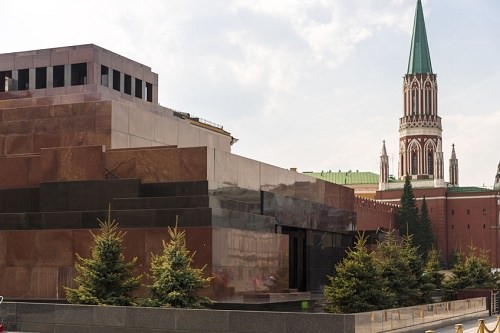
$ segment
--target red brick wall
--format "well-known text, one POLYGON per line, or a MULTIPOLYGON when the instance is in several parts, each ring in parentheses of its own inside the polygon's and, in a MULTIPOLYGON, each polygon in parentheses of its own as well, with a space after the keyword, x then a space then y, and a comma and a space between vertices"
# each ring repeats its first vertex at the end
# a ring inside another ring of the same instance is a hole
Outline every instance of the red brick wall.
POLYGON ((465 193, 461 195, 450 195, 448 202, 448 236, 450 247, 467 253, 471 245, 477 248, 488 250, 491 262, 495 267, 500 267, 499 257, 498 240, 500 236, 498 225, 498 213, 497 198, 487 191, 488 196, 483 193, 465 193))
POLYGON ((355 197, 355 203, 354 207, 357 218, 357 230, 377 230, 378 228, 382 228, 389 230, 396 228, 398 206, 394 204, 385 203, 361 197, 355 197))

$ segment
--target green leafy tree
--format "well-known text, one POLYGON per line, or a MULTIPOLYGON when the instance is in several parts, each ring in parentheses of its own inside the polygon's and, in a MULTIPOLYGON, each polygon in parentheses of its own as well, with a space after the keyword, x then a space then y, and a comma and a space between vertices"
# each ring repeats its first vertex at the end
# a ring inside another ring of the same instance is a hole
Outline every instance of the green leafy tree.
POLYGON ((434 242, 434 238, 432 230, 431 223, 428 212, 425 195, 423 199, 420 211, 419 220, 417 227, 416 233, 414 237, 414 243, 418 248, 418 253, 425 259, 429 251, 433 248, 434 242))
POLYGON ((442 287, 442 283, 444 278, 444 274, 440 272, 441 267, 440 262, 440 257, 439 253, 436 249, 432 248, 428 251, 424 269, 424 274, 429 278, 429 282, 433 284, 436 289, 440 289, 442 287))
POLYGON ((122 243, 125 232, 118 231, 118 224, 115 220, 111 220, 109 208, 108 213, 108 218, 105 222, 98 219, 101 233, 97 234, 91 233, 94 239, 94 243, 91 254, 91 258, 83 258, 76 253, 78 262, 74 265, 78 274, 75 279, 76 288, 65 287, 66 297, 69 303, 80 304, 105 305, 134 305, 134 299, 132 294, 140 285, 141 276, 134 276, 137 257, 126 263, 123 253, 124 248, 122 243))
POLYGON ((154 306, 185 308, 199 308, 211 303, 210 299, 198 295, 198 291, 207 286, 212 278, 203 276, 203 271, 205 267, 198 269, 191 267, 195 253, 190 253, 186 246, 185 239, 185 231, 179 231, 176 224, 175 228, 168 228, 170 239, 168 243, 163 240, 163 251, 161 255, 151 255, 151 262, 150 275, 153 283, 149 286, 150 298, 145 305, 154 306))
POLYGON ((492 272, 492 268, 486 251, 470 246, 468 255, 466 256, 460 252, 457 253, 455 265, 452 270, 452 275, 444 282, 444 286, 447 292, 447 296, 451 299, 455 298, 458 291, 463 289, 486 288, 497 288, 497 276, 492 272))
POLYGON ((324 293, 326 300, 325 311, 336 313, 350 313, 370 311, 387 308, 393 304, 394 295, 387 290, 387 281, 381 276, 379 268, 373 255, 367 251, 366 247, 367 237, 363 234, 358 234, 354 248, 347 251, 347 255, 336 267, 336 276, 329 276, 330 284, 324 287, 324 293))
POLYGON ((400 201, 400 206, 398 214, 399 227, 400 235, 402 236, 407 234, 411 235, 415 235, 417 233, 418 219, 418 212, 416 204, 416 200, 413 191, 409 176, 406 176, 402 195, 400 201))
POLYGON ((389 291, 395 295, 393 307, 402 307, 415 305, 421 302, 422 297, 422 293, 419 279, 422 271, 422 266, 416 250, 411 243, 411 235, 404 238, 402 242, 398 242, 395 238, 392 232, 388 232, 383 242, 378 243, 378 259, 380 264, 382 277, 388 282, 389 291))

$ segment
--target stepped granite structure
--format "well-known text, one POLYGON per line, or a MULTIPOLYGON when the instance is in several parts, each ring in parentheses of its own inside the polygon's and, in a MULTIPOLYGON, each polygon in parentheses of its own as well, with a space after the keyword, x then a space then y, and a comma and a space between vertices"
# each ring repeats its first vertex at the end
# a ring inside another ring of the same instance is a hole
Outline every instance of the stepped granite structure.
POLYGON ((104 219, 110 204, 112 216, 127 233, 125 240, 127 258, 138 257, 139 272, 147 272, 151 253, 160 253, 163 239, 168 237, 166 227, 175 225, 177 216, 180 228, 187 230, 187 246, 196 253, 195 266, 206 266, 206 274, 214 277, 212 284, 204 293, 215 299, 230 299, 248 293, 269 290, 266 282, 272 276, 282 289, 292 288, 301 291, 320 290, 352 241, 352 232, 356 225, 353 190, 345 187, 232 154, 231 146, 236 140, 222 127, 186 113, 179 112, 157 105, 158 76, 148 67, 94 45, 75 46, 0 55, 0 202, 0 293, 8 299, 64 299, 64 286, 73 286, 76 255, 89 256, 92 240, 89 230, 98 228, 97 218, 104 219))

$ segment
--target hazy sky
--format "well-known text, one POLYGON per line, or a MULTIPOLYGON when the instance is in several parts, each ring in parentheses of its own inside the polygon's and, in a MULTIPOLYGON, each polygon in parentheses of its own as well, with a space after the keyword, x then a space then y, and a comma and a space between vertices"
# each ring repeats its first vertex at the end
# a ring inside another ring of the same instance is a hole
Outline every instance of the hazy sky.
MULTIPOLYGON (((199 116, 221 125, 240 141, 233 146, 234 153, 285 168, 297 167, 299 171, 354 170, 379 172, 379 158, 382 142, 385 138, 391 163, 390 172, 397 175, 399 120, 402 114, 402 77, 406 73, 416 0, 241 0, 227 1, 185 0, 29 1, 2 1, 2 21, 0 53, 92 43, 147 65, 159 75, 159 100, 162 105, 199 116)), ((456 145, 461 185, 492 186, 500 158, 500 0, 424 0, 423 4, 433 69, 438 76, 439 94, 439 114, 442 118, 446 181, 452 142, 456 145)))

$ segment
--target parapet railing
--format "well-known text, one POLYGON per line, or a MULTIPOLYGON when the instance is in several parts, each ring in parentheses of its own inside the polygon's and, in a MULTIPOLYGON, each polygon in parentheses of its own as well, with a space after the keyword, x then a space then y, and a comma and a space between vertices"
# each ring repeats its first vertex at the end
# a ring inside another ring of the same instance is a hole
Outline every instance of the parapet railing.
POLYGON ((446 302, 442 302, 417 306, 393 309, 382 310, 355 314, 355 320, 356 332, 376 333, 413 327, 428 325, 461 317, 466 316, 486 310, 486 297, 484 297, 470 299, 446 302))

